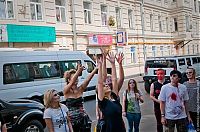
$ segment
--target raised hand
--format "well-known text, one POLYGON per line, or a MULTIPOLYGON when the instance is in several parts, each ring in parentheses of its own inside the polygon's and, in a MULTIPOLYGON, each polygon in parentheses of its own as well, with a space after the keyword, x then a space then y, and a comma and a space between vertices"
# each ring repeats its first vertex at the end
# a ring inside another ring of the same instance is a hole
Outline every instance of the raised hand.
POLYGON ((107 59, 109 60, 112 65, 113 63, 114 65, 116 56, 113 52, 109 52, 107 59))
POLYGON ((104 58, 105 56, 105 59, 108 54, 109 52, 110 51, 104 48, 100 48, 101 52, 104 58))
POLYGON ((77 64, 77 69, 78 71, 82 71, 86 68, 83 66, 82 67, 82 63, 81 65, 79 61, 77 64))
POLYGON ((116 59, 119 64, 122 64, 122 62, 124 59, 124 54, 121 52, 117 54, 116 59))

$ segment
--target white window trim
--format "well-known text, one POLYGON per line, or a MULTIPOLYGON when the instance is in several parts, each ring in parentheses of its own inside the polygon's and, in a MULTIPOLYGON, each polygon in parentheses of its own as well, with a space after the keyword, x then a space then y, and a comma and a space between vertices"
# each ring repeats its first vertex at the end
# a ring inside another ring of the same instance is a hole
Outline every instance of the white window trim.
POLYGON ((128 24, 129 24, 129 29, 134 29, 134 15, 133 15, 133 10, 132 9, 128 9, 128 21, 129 23, 128 24), (131 14, 130 14, 130 17, 129 17, 129 10, 131 14), (132 22, 130 23, 130 21, 132 22), (129 20, 131 20, 129 21, 129 20), (130 25, 132 25, 130 26, 130 25), (130 19, 129 19, 130 18, 130 19))
MULTIPOLYGON (((56 18, 56 22, 61 23, 68 23, 67 22, 68 18, 67 20, 67 9, 66 5, 64 6, 56 5, 55 3, 55 10, 58 6, 59 10, 61 16, 61 8, 64 8, 65 12, 65 19, 67 21, 64 22, 63 22, 61 18, 59 19, 62 21, 57 21, 57 16, 56 18)), ((67 0, 65 0, 65 3, 67 3, 67 0)))
POLYGON ((44 19, 43 11, 43 7, 42 4, 43 6, 42 2, 44 1, 41 0, 41 3, 33 2, 31 2, 31 0, 29 5, 34 4, 35 11, 36 15, 36 20, 33 20, 31 16, 31 7, 30 10, 30 20, 33 21, 43 21, 44 19), (41 20, 37 20, 37 14, 36 9, 36 5, 41 5, 41 11, 42 19, 41 20))
POLYGON ((106 7, 106 12, 105 12, 101 10, 101 25, 104 26, 108 26, 108 6, 104 4, 100 4, 100 9, 102 5, 103 6, 106 7), (102 21, 102 14, 106 14, 106 24, 103 24, 102 21))
POLYGON ((122 28, 122 15, 121 15, 121 8, 120 7, 115 7, 115 15, 116 15, 116 26, 117 28, 122 28), (117 8, 119 10, 119 19, 117 20, 117 12, 116 11, 117 8), (118 24, 118 22, 117 22, 119 20, 119 24, 118 24), (119 26, 118 26, 119 25, 119 26))
POLYGON ((89 1, 83 1, 83 4, 84 2, 90 4, 91 8, 91 9, 86 9, 84 8, 84 3, 83 5, 83 9, 84 13, 83 11, 84 14, 85 10, 88 12, 91 12, 91 21, 90 19, 91 23, 89 23, 88 19, 89 21, 88 14, 87 12, 87 23, 85 21, 85 13, 84 16, 84 23, 89 25, 93 24, 92 23, 92 3, 89 1))
POLYGON ((5 8, 5 13, 6 17, 5 18, 1 18, 0 20, 6 20, 4 19, 9 20, 15 19, 15 2, 14 4, 15 0, 4 0, 6 1, 5 8), (13 3, 13 18, 8 18, 8 16, 7 3, 8 1, 12 1, 13 3))

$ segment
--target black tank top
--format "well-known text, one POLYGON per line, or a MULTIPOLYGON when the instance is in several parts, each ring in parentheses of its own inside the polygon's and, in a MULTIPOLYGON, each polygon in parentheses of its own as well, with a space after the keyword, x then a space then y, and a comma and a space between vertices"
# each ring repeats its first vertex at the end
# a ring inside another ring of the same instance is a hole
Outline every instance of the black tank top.
MULTIPOLYGON (((161 87, 166 84, 170 82, 166 81, 162 84, 157 81, 156 81, 152 84, 154 84, 154 96, 157 100, 160 93, 161 87)), ((158 103, 154 101, 154 108, 159 109, 160 109, 160 107, 159 103, 158 103)))

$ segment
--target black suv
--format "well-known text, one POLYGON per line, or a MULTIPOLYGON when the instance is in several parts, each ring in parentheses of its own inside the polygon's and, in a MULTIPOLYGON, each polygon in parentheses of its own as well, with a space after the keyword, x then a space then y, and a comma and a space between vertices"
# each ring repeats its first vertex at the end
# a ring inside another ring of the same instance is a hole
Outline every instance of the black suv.
POLYGON ((35 101, 30 100, 26 100, 18 99, 18 100, 6 102, 7 101, 0 100, 0 111, 7 125, 8 131, 9 132, 44 132, 45 124, 43 117, 44 106, 42 104, 35 101))

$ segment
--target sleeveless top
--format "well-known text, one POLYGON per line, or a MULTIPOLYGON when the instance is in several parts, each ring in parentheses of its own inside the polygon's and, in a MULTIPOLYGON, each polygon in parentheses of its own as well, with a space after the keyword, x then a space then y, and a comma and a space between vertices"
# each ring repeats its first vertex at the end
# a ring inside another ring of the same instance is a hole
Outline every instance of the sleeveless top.
POLYGON ((70 98, 66 99, 66 106, 68 107, 69 111, 69 117, 72 124, 72 125, 81 123, 81 121, 86 113, 85 112, 83 105, 83 98, 81 97, 77 98, 70 98))
POLYGON ((101 102, 98 98, 98 105, 103 114, 106 126, 105 125, 106 129, 104 132, 126 132, 125 126, 122 118, 122 107, 119 100, 117 95, 114 92, 112 96, 114 100, 115 101, 111 101, 111 100, 104 98, 101 102))
MULTIPOLYGON (((154 84, 154 96, 157 100, 160 93, 161 89, 162 86, 170 82, 166 81, 162 84, 157 81, 156 81, 152 84, 154 84)), ((160 104, 154 101, 154 108, 156 109, 160 109, 160 104)))

